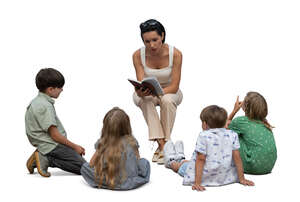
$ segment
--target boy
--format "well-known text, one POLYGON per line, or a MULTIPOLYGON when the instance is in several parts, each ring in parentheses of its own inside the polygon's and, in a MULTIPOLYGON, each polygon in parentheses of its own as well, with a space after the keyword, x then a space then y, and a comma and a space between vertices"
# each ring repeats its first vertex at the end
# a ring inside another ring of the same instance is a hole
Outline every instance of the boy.
POLYGON ((224 128, 227 118, 227 112, 222 108, 215 105, 211 105, 203 109, 200 116, 202 123, 203 132, 200 133, 197 140, 196 147, 191 160, 189 161, 184 160, 183 144, 182 141, 177 141, 175 145, 170 141, 167 142, 164 148, 164 153, 165 157, 164 161, 167 168, 171 168, 175 172, 184 177, 183 184, 186 185, 192 185, 193 190, 201 191, 205 190, 204 186, 219 186, 237 182, 239 182, 244 185, 254 186, 254 182, 244 179, 243 167, 239 152, 239 143, 237 134, 234 132, 224 128))
POLYGON ((77 174, 80 174, 81 165, 87 161, 81 156, 85 154, 84 148, 68 140, 66 132, 62 124, 58 118, 54 106, 54 101, 52 98, 58 98, 63 89, 65 81, 63 75, 58 71, 52 68, 46 68, 39 71, 36 77, 36 85, 39 91, 38 96, 34 98, 27 108, 25 118, 26 134, 31 144, 38 148, 30 157, 27 162, 27 167, 31 175, 34 171, 35 166, 42 177, 50 177, 50 173, 47 171, 48 167, 57 167, 63 170, 77 174))

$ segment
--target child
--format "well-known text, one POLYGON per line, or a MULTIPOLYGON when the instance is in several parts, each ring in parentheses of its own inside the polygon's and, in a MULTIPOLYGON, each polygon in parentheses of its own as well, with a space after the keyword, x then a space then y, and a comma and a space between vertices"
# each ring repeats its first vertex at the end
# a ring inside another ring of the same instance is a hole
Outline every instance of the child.
POLYGON ((240 102, 238 97, 233 110, 228 119, 227 123, 230 129, 234 131, 239 135, 241 160, 242 159, 244 168, 244 172, 250 174, 266 174, 271 172, 273 168, 277 158, 277 151, 272 131, 272 127, 266 119, 268 112, 267 103, 263 96, 256 92, 248 92, 243 102, 240 102), (242 106, 246 116, 241 116, 234 119, 233 118, 242 106))
POLYGON ((254 183, 244 178, 243 168, 238 149, 239 149, 238 135, 232 131, 228 130, 224 128, 227 117, 227 112, 222 108, 215 105, 212 105, 205 108, 201 113, 200 117, 202 124, 203 131, 199 135, 196 143, 196 147, 191 160, 189 161, 184 160, 183 143, 178 141, 175 145, 170 141, 167 142, 164 148, 165 162, 165 166, 171 169, 184 177, 183 184, 186 185, 192 185, 193 190, 201 191, 205 190, 204 186, 219 186, 237 182, 239 182, 244 185, 249 185, 253 187, 254 183))
POLYGON ((115 107, 106 114, 103 120, 103 125, 101 137, 96 143, 95 146, 96 151, 91 159, 89 164, 85 163, 80 170, 83 177, 87 182, 87 183, 93 187, 104 188, 119 190, 127 190, 136 188, 148 182, 149 182, 150 172, 150 165, 148 161, 140 158, 138 148, 138 143, 132 134, 130 122, 128 115, 122 110, 116 107, 115 107))
POLYGON ((31 144, 38 148, 30 157, 27 162, 27 167, 31 175, 34 171, 35 166, 42 177, 49 177, 50 173, 47 171, 48 167, 57 167, 63 170, 77 174, 80 174, 80 169, 83 163, 86 162, 82 157, 85 153, 85 149, 82 147, 68 140, 66 132, 56 113, 54 106, 54 101, 52 98, 58 98, 63 89, 65 81, 63 75, 57 70, 50 68, 46 68, 39 71, 36 77, 36 85, 39 90, 38 96, 33 99, 27 108, 25 118, 26 134, 31 144))

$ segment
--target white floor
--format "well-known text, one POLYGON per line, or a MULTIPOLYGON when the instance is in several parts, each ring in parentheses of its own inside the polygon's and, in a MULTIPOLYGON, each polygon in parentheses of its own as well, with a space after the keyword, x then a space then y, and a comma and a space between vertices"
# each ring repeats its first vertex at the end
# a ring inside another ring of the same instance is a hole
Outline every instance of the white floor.
POLYGON ((247 178, 252 180, 256 183, 254 187, 246 187, 237 183, 235 184, 219 187, 208 187, 205 192, 199 193, 192 191, 191 186, 182 186, 182 178, 170 170, 151 162, 151 178, 149 183, 135 190, 129 191, 114 191, 99 189, 95 189, 88 186, 85 182, 82 177, 67 173, 58 169, 50 169, 52 176, 49 178, 43 178, 36 172, 32 175, 28 174, 22 161, 14 173, 18 173, 14 177, 12 182, 8 180, 10 188, 6 186, 7 192, 3 192, 5 196, 14 199, 28 198, 32 193, 37 198, 43 199, 43 201, 64 200, 73 200, 77 201, 88 200, 124 200, 137 201, 144 200, 148 201, 163 200, 179 201, 188 200, 210 200, 214 201, 219 200, 241 201, 268 200, 283 200, 288 197, 293 201, 297 201, 296 199, 292 200, 292 196, 296 196, 297 186, 296 180, 299 179, 299 174, 288 173, 282 164, 283 160, 279 158, 276 166, 272 174, 261 176, 246 175, 247 178))

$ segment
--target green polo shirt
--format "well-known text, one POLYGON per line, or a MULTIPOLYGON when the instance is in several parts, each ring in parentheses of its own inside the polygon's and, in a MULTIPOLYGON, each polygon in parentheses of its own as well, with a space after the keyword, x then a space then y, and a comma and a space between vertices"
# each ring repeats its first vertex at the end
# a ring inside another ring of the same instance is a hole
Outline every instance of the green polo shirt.
POLYGON ((56 126, 58 130, 63 136, 68 137, 63 126, 56 114, 54 106, 54 101, 51 97, 46 94, 39 92, 38 96, 33 99, 27 108, 25 116, 25 121, 26 133, 28 138, 30 142, 33 146, 37 147, 38 151, 45 155, 54 149, 58 144, 58 143, 53 140, 49 134, 48 130, 50 126, 56 126))

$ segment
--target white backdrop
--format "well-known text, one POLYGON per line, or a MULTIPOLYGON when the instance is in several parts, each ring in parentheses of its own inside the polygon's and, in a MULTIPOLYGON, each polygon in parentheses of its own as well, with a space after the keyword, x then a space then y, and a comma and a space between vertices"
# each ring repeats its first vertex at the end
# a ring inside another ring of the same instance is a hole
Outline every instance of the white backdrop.
POLYGON ((191 200, 214 200, 252 201, 256 199, 284 199, 296 194, 300 171, 298 146, 300 138, 297 130, 299 119, 299 74, 297 70, 300 66, 300 17, 298 1, 272 1, 260 0, 244 1, 240 0, 220 1, 215 0, 205 1, 154 1, 119 1, 115 0, 105 1, 54 0, 50 1, 36 0, 19 1, 9 0, 0 2, 0 13, 1 133, 2 160, 0 169, 1 201, 24 200, 46 201, 119 200, 145 201, 170 200, 174 201, 191 200), (88 161, 94 151, 93 144, 99 136, 104 115, 111 107, 118 106, 124 109, 130 117, 133 131, 140 144, 141 156, 151 160, 153 152, 151 143, 148 142, 148 131, 140 109, 135 106, 132 100, 133 88, 126 79, 136 77, 132 62, 132 53, 143 45, 140 35, 139 23, 151 18, 159 20, 166 27, 166 42, 178 48, 183 54, 182 76, 180 86, 184 96, 182 104, 178 107, 177 116, 171 139, 184 141, 187 158, 192 154, 197 136, 201 130, 200 113, 206 105, 217 104, 231 111, 237 95, 243 98, 248 91, 257 91, 264 95, 269 105, 269 122, 275 126, 274 134, 278 150, 278 159, 272 174, 261 176, 246 176, 256 183, 256 187, 246 187, 236 184, 215 188, 208 188, 205 193, 192 192, 191 187, 181 186, 182 178, 161 166, 151 163, 152 170, 150 183, 136 190, 125 192, 93 189, 86 185, 81 176, 77 176, 55 169, 49 169, 52 174, 51 178, 42 178, 37 173, 29 175, 25 165, 27 159, 34 149, 29 143, 25 134, 24 117, 26 107, 38 92, 34 81, 36 73, 42 68, 49 67, 58 69, 65 77, 66 83, 63 91, 55 105, 58 114, 67 131, 70 140, 86 148, 86 157, 88 161))

